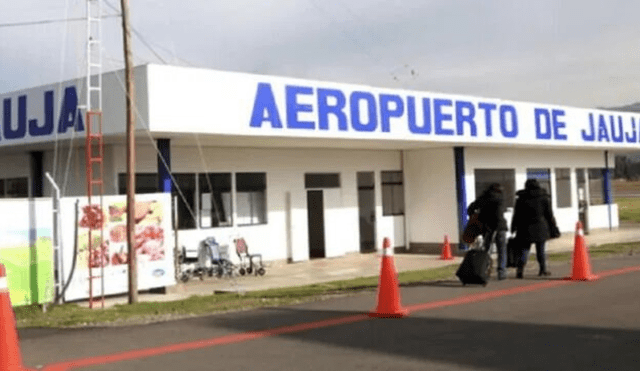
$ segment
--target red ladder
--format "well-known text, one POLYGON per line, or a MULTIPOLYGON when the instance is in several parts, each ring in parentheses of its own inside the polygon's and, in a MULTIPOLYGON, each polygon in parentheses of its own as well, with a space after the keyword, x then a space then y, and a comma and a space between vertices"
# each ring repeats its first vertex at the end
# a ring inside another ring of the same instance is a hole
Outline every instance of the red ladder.
POLYGON ((85 146, 86 164, 87 194, 89 207, 99 213, 93 217, 98 219, 98 223, 100 226, 100 242, 98 246, 94 246, 92 235, 93 228, 91 225, 88 232, 88 244, 89 252, 88 256, 89 278, 89 308, 93 308, 94 303, 93 292, 93 279, 101 278, 100 300, 95 300, 100 302, 103 309, 104 307, 104 267, 105 263, 103 259, 104 239, 104 232, 103 234, 105 216, 102 206, 102 198, 104 190, 104 183, 103 179, 104 171, 104 154, 102 128, 102 112, 92 111, 87 111, 86 116, 86 142, 85 146), (100 264, 100 275, 94 275, 93 266, 96 261, 100 264), (92 205, 92 196, 99 196, 99 205, 92 205), (93 254, 98 254, 97 259, 93 254))

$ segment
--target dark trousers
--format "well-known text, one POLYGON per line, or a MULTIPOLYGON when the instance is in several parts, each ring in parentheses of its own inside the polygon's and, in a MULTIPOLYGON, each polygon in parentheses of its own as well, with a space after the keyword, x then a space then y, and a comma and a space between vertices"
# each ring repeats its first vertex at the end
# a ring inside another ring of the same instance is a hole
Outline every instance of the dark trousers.
POLYGON ((499 230, 497 231, 488 231, 483 235, 483 239, 484 247, 485 251, 489 252, 491 247, 491 243, 495 242, 497 253, 497 271, 499 277, 506 277, 506 231, 499 230))
MULTIPOLYGON (((536 258, 539 265, 540 272, 546 272, 546 255, 545 251, 546 245, 546 241, 537 241, 539 242, 534 242, 536 250, 536 258)), ((526 244, 525 242, 520 260, 517 264, 518 270, 522 270, 526 264, 530 252, 531 244, 526 244)))

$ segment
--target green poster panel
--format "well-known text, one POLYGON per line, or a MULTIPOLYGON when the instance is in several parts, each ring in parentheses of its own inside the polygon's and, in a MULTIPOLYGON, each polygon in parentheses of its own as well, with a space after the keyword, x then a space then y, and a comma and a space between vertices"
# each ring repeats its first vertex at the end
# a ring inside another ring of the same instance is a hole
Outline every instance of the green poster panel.
POLYGON ((28 245, 8 246, 0 245, 0 261, 5 265, 7 272, 7 279, 11 302, 13 306, 18 306, 36 303, 41 304, 53 301, 54 292, 53 261, 53 251, 52 242, 49 237, 39 237, 36 242, 33 250, 28 245))

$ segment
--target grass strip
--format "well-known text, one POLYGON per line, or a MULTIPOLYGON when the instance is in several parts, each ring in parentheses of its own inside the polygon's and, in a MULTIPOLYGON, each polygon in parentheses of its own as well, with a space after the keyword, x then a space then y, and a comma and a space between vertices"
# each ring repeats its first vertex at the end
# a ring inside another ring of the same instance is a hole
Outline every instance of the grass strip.
MULTIPOLYGON (((46 313, 38 306, 24 306, 15 308, 17 324, 18 328, 30 328, 37 327, 58 328, 97 325, 110 325, 143 323, 205 315, 222 312, 286 305, 321 300, 332 295, 347 295, 377 288, 379 276, 368 277, 322 283, 303 286, 249 292, 245 294, 229 293, 220 293, 204 296, 195 296, 182 300, 166 302, 141 302, 134 304, 118 305, 103 309, 89 309, 72 303, 49 307, 46 313)), ((451 278, 458 266, 452 265, 434 269, 402 272, 398 276, 401 284, 418 283, 451 278)))
POLYGON ((619 216, 620 221, 624 221, 640 223, 640 198, 616 198, 615 201, 618 206, 618 210, 619 216))
MULTIPOLYGON (((119 325, 154 322, 216 313, 286 305, 315 301, 336 295, 349 295, 368 290, 372 291, 377 288, 379 276, 366 277, 301 286, 248 292, 244 294, 230 293, 220 293, 204 296, 193 296, 184 300, 165 302, 142 302, 130 305, 119 305, 104 309, 90 309, 74 304, 66 304, 49 307, 46 313, 38 306, 24 306, 15 308, 18 328, 44 327, 58 328, 94 325, 119 325)), ((454 279, 457 264, 432 269, 401 272, 398 279, 402 285, 408 285, 447 279, 454 279)), ((640 242, 599 245, 589 248, 590 258, 595 259, 610 256, 640 252, 640 242)), ((548 253, 549 262, 567 262, 572 258, 572 252, 548 253)))

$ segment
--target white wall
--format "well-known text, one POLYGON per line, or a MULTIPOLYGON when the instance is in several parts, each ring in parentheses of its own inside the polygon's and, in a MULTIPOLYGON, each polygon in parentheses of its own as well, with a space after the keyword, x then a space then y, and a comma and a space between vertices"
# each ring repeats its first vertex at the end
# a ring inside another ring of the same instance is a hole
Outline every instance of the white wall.
MULTIPOLYGON (((578 219, 577 179, 575 173, 575 168, 603 168, 605 164, 604 151, 554 150, 535 150, 492 148, 465 148, 465 160, 467 199, 469 205, 475 198, 475 183, 474 170, 480 168, 484 169, 499 168, 514 168, 516 175, 516 190, 523 189, 527 178, 527 168, 549 168, 551 172, 551 182, 552 194, 555 194, 555 168, 571 168, 571 192, 572 206, 568 208, 557 208, 554 201, 552 207, 561 232, 571 232, 575 230, 575 225, 578 219)), ((609 227, 606 204, 603 208, 599 206, 591 207, 589 213, 589 228, 609 227)), ((612 205, 612 210, 616 209, 611 218, 616 226, 618 222, 616 205, 612 205)), ((506 214, 509 226, 511 221, 511 214, 506 214)), ((611 167, 613 163, 610 159, 609 163, 611 167)), ((557 200, 554 195, 552 200, 557 200)))
MULTIPOLYGON (((324 189, 326 253, 328 257, 359 251, 358 205, 356 172, 361 171, 375 171, 376 183, 377 245, 379 249, 383 237, 393 237, 395 244, 399 246, 404 245, 402 217, 383 217, 380 171, 401 169, 400 151, 388 151, 299 149, 265 149, 243 148, 197 147, 172 146, 172 172, 267 172, 267 225, 202 229, 189 231, 179 231, 179 245, 194 249, 205 236, 214 236, 219 242, 232 246, 234 236, 241 236, 246 239, 250 252, 262 254, 265 260, 290 259, 294 261, 307 260, 309 256, 307 210, 307 198, 303 174, 310 172, 339 172, 341 177, 341 189, 324 189)), ((156 150, 151 146, 140 145, 137 149, 136 172, 157 172, 156 150)), ((115 173, 126 172, 123 148, 115 147, 115 173)))
POLYGON ((405 175, 406 181, 405 188, 409 241, 415 243, 426 243, 443 242, 445 234, 449 235, 451 242, 458 242, 457 204, 455 178, 454 153, 452 148, 433 149, 405 151, 405 175))
MULTIPOLYGON (((609 205, 603 205, 589 206, 588 221, 590 229, 609 228, 610 224, 609 219, 609 210, 608 212, 609 205)), ((614 203, 615 204, 611 204, 611 228, 619 228, 618 205, 614 203)))

